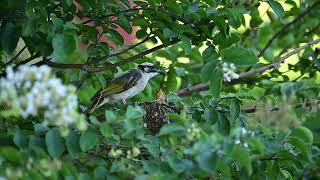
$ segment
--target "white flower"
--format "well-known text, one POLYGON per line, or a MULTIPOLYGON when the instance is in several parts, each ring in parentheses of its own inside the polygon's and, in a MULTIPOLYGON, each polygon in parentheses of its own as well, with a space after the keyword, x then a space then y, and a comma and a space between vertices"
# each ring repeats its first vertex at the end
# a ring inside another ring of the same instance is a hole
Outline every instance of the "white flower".
POLYGON ((47 66, 41 66, 41 67, 22 65, 18 69, 15 73, 11 67, 6 68, 7 76, 8 77, 0 79, 0 105, 4 103, 7 109, 3 109, 10 115, 19 115, 25 118, 32 116, 38 116, 42 119, 44 124, 51 125, 60 126, 64 133, 70 125, 74 125, 82 130, 86 130, 86 123, 84 120, 84 116, 77 112, 78 101, 75 93, 76 89, 72 86, 65 86, 60 79, 56 78, 51 74, 51 69, 47 66))
POLYGON ((245 135, 246 133, 247 135, 247 130, 246 129, 242 127, 241 130, 241 134, 245 135))
POLYGON ((223 71, 226 72, 229 70, 228 67, 223 66, 223 71))
POLYGON ((236 72, 235 74, 236 67, 233 63, 229 64, 224 62, 222 65, 222 69, 224 73, 224 77, 225 81, 230 82, 231 82, 232 79, 238 79, 239 77, 239 76, 236 72))
POLYGON ((13 79, 14 78, 14 74, 13 69, 12 67, 8 67, 6 70, 7 78, 9 79, 13 79))
POLYGON ((224 62, 222 65, 222 67, 227 68, 228 68, 228 64, 224 62))
POLYGON ((231 70, 234 70, 232 71, 236 70, 236 66, 232 63, 230 65, 231 70))

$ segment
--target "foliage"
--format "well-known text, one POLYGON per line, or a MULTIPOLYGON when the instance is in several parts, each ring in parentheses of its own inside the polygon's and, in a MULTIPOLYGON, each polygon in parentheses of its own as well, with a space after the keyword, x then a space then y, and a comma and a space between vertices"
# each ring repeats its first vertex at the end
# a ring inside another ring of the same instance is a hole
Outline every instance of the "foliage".
POLYGON ((134 179, 185 179, 189 178, 248 179, 296 179, 319 178, 320 167, 319 100, 319 41, 320 29, 319 18, 320 0, 293 1, 259 0, 246 1, 238 0, 183 0, 179 1, 161 0, 108 1, 104 0, 28 0, 3 0, 0 7, 0 167, 0 178, 11 179, 61 179, 134 179), (82 122, 80 113, 88 106, 90 97, 118 73, 128 70, 145 61, 156 63, 168 69, 167 77, 152 79, 142 93, 131 99, 128 105, 119 104, 103 106, 86 118, 88 126, 84 132, 67 125, 68 133, 61 133, 59 123, 69 114, 63 110, 69 102, 73 113, 71 122, 82 122), (179 113, 166 113, 170 122, 162 127, 157 134, 153 134, 144 125, 145 109, 136 102, 154 101, 160 88, 164 91, 167 103, 178 109, 179 113), (70 87, 69 95, 57 100, 47 94, 50 102, 37 106, 38 98, 53 91, 60 93, 70 87), (36 84, 43 86, 43 92, 37 92, 20 107, 19 100, 28 95, 36 84), (31 113, 23 115, 23 111, 33 107, 40 107, 31 113), (50 78, 55 79, 54 89, 47 87, 50 78), (22 68, 26 73, 19 79, 17 75, 22 68), (52 113, 62 108, 62 117, 52 113), (27 89, 21 84, 31 82, 27 89), (29 69, 34 75, 26 76, 29 69), (49 126, 43 126, 43 122, 49 122, 49 126), (11 94, 9 99, 3 94, 11 94), (59 104, 51 109, 51 104, 59 104))

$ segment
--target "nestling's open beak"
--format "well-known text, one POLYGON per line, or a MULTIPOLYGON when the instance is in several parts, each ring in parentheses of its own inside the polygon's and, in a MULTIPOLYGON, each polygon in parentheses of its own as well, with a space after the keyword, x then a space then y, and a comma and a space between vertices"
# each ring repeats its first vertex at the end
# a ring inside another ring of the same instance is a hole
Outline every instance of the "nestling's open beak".
POLYGON ((156 71, 160 74, 165 75, 166 73, 167 72, 161 69, 159 69, 156 71))

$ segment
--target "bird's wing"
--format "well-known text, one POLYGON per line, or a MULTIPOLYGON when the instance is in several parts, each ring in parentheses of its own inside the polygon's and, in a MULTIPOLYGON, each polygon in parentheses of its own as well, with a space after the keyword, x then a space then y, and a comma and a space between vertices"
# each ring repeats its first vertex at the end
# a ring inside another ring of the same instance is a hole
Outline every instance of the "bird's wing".
POLYGON ((137 84, 138 81, 142 76, 138 69, 133 69, 129 71, 117 77, 116 77, 109 82, 106 87, 99 90, 91 99, 92 100, 98 99, 99 98, 103 98, 113 94, 117 94, 122 92, 132 87, 137 84))

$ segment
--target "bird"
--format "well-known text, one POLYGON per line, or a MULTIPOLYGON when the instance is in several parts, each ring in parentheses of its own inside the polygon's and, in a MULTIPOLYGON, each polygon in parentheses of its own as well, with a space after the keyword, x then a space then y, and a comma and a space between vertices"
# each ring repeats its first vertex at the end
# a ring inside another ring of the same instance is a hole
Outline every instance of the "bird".
POLYGON ((158 75, 163 75, 167 73, 163 70, 158 68, 153 64, 149 62, 145 62, 140 64, 135 68, 127 71, 114 77, 105 87, 98 90, 96 94, 90 99, 92 103, 85 111, 85 114, 91 114, 94 110, 107 103, 114 103, 118 101, 121 101, 126 104, 126 100, 138 94, 144 90, 148 83, 149 79, 158 75))

